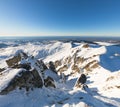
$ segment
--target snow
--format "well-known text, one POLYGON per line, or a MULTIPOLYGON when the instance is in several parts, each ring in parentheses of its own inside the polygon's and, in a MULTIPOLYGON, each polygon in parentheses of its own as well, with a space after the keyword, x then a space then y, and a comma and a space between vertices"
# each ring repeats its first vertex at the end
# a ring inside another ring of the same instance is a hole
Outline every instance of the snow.
POLYGON ((58 46, 58 48, 62 47, 61 48, 58 52, 57 50, 56 53, 48 56, 48 57, 45 58, 44 62, 54 61, 57 60, 61 59, 65 56, 68 56, 71 52, 71 43, 64 43, 64 46, 61 42, 60 46, 58 46))
MULTIPOLYGON (((33 91, 27 92, 25 90, 21 90, 17 89, 13 91, 6 95, 0 95, 0 107, 54 107, 106 107, 119 107, 120 105, 120 88, 115 87, 120 85, 120 52, 120 47, 110 43, 102 42, 96 42, 99 44, 95 46, 91 46, 87 48, 82 48, 84 44, 85 43, 75 43, 74 47, 73 48, 70 42, 66 43, 65 43, 58 41, 53 41, 55 42, 50 42, 45 44, 41 43, 29 43, 12 47, 13 43, 11 43, 12 45, 8 47, 4 48, 0 48, 0 68, 3 68, 7 66, 5 60, 10 57, 14 55, 18 50, 22 50, 28 54, 31 55, 35 56, 36 59, 43 59, 45 63, 48 63, 49 61, 64 60, 66 57, 71 56, 78 50, 80 50, 77 54, 77 56, 80 56, 86 58, 90 58, 82 64, 79 66, 83 66, 93 60, 99 61, 100 67, 93 69, 87 76, 87 84, 89 88, 86 88, 86 90, 83 90, 79 88, 75 88, 74 86, 77 79, 80 75, 81 74, 77 73, 69 76, 67 75, 71 73, 71 67, 69 67, 67 71, 64 72, 64 74, 68 76, 65 83, 59 80, 57 75, 48 70, 45 71, 45 75, 53 77, 56 81, 56 84, 57 88, 46 88, 44 87, 40 89, 34 89, 33 91), (107 79, 111 77, 112 76, 115 78, 107 80, 107 79), (109 89, 108 87, 113 87, 109 89), (96 55, 96 57, 92 56, 96 55)), ((4 75, 0 76, 0 91, 5 88, 14 77, 15 75, 22 71, 20 70, 22 69, 10 69, 10 68, 4 71, 4 75)), ((28 61, 34 66, 35 61, 31 59, 31 60, 28 61)), ((23 61, 20 63, 24 63, 24 59, 23 61)), ((70 62, 73 63, 73 61, 70 62)))
POLYGON ((89 47, 88 48, 82 48, 83 45, 78 46, 76 48, 73 48, 73 50, 81 50, 77 53, 80 56, 86 58, 92 57, 93 55, 100 55, 106 53, 106 49, 105 46, 102 46, 97 48, 89 47), (82 49, 81 48, 82 48, 82 49))
POLYGON ((57 74, 50 70, 45 70, 44 73, 46 79, 48 76, 51 77, 56 81, 58 81, 59 77, 57 74))
POLYGON ((6 86, 7 88, 7 86, 12 79, 19 73, 24 70, 20 69, 8 69, 6 70, 5 70, 3 75, 0 76, 0 93, 6 86))

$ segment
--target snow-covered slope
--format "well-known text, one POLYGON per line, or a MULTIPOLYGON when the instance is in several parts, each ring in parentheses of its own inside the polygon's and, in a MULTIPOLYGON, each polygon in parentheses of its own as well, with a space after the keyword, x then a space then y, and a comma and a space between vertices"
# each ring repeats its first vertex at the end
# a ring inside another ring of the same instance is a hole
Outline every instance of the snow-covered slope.
POLYGON ((60 53, 62 54, 58 56, 61 57, 65 56, 64 55, 64 51, 65 53, 68 52, 71 47, 71 44, 69 43, 58 42, 52 41, 53 42, 48 42, 48 44, 40 43, 33 44, 31 43, 32 42, 28 43, 18 46, 14 47, 12 46, 5 48, 0 48, 0 67, 6 66, 6 64, 4 62, 6 59, 14 55, 17 51, 18 50, 22 50, 29 55, 33 55, 35 57, 40 59, 40 58, 44 59, 45 58, 50 56, 48 55, 54 55, 53 57, 57 56, 56 55, 56 54, 60 54, 60 53))
MULTIPOLYGON (((119 107, 120 103, 120 69, 120 46, 108 43, 97 42, 98 44, 76 43, 66 42, 66 43, 58 41, 53 41, 48 43, 42 44, 44 43, 38 43, 34 44, 32 43, 28 43, 23 45, 19 45, 15 47, 12 46, 4 48, 0 48, 0 68, 8 67, 5 61, 5 60, 15 54, 17 50, 24 50, 27 54, 32 55, 37 59, 43 59, 43 61, 48 65, 49 61, 53 61, 56 65, 56 69, 59 71, 58 74, 61 72, 65 74, 66 78, 64 82, 56 79, 56 88, 47 88, 43 87, 42 89, 36 89, 32 91, 30 91, 26 93, 25 90, 21 90, 17 89, 13 91, 6 95, 0 95, 0 107, 34 107, 62 107, 60 106, 67 107, 119 107), (80 88, 75 88, 74 86, 77 79, 80 75, 81 72, 84 72, 87 76, 87 80, 86 84, 87 84, 89 88, 85 90, 81 90, 80 88), (58 64, 56 63, 59 62, 58 64)), ((6 81, 7 81, 7 77, 8 79, 13 78, 16 73, 21 71, 19 70, 13 70, 12 74, 6 73, 8 74, 4 74, 6 77, 6 79, 4 80, 0 76, 0 81, 6 81)), ((51 75, 48 70, 46 75, 51 75)), ((0 88, 3 88, 4 85, 0 84, 0 88)), ((7 82, 4 83, 7 84, 7 82)))

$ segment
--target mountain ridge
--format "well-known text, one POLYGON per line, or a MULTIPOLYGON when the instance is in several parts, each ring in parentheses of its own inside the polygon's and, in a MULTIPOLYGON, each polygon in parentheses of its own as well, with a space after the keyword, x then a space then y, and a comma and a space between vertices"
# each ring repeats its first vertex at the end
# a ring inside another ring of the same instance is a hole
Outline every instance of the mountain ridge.
MULTIPOLYGON (((15 104, 15 98, 14 100, 10 100, 7 104, 4 100, 9 99, 11 95, 15 95, 15 97, 20 96, 21 99, 16 101, 20 104, 23 103, 22 106, 26 105, 31 107, 36 106, 61 106, 67 107, 68 106, 79 106, 84 107, 88 106, 97 107, 110 107, 108 106, 115 107, 119 107, 120 103, 119 92, 120 88, 119 87, 119 66, 116 69, 116 64, 114 67, 114 62, 119 65, 120 62, 119 59, 120 55, 119 57, 120 52, 119 45, 116 46, 116 43, 99 42, 95 43, 82 42, 78 43, 74 42, 67 42, 53 41, 55 42, 50 42, 45 44, 41 44, 41 46, 39 43, 35 44, 29 43, 27 44, 14 47, 9 47, 0 49, 0 59, 1 57, 0 65, 1 71, 5 71, 4 70, 3 68, 7 68, 8 66, 5 61, 10 58, 13 57, 18 50, 23 50, 27 55, 28 56, 34 59, 35 57, 35 60, 40 60, 42 59, 46 66, 49 67, 49 62, 52 61, 55 66, 58 76, 55 82, 55 87, 57 88, 48 87, 44 87, 40 89, 35 88, 33 91, 28 91, 28 93, 24 95, 24 97, 21 96, 26 91, 24 90, 20 90, 16 89, 6 95, 3 96, 3 98, 0 98, 0 102, 1 102, 0 106, 3 107, 6 105, 9 105, 9 103, 12 103, 11 107, 19 107, 19 105, 15 104), (76 81, 80 76, 81 73, 85 73, 87 77, 87 81, 86 84, 87 84, 89 88, 85 90, 82 90, 79 88, 74 87, 76 81), (61 73, 63 73, 65 77, 64 81, 60 79, 62 77, 59 77, 61 73), (24 102, 25 99, 28 99, 30 102, 30 104, 24 102), (47 98, 47 102, 43 100, 47 98), (36 92, 40 94, 37 96, 36 92), (61 95, 57 93, 62 93, 61 95), (106 59, 106 58, 110 60, 106 60, 106 59), (92 99, 91 101, 88 99, 92 99), (43 54, 46 53, 48 54, 43 54), (107 62, 107 67, 106 65, 107 62)), ((28 59, 21 61, 21 64, 27 61, 31 61, 31 65, 33 69, 33 62, 35 61, 28 59)), ((48 75, 51 71, 48 70, 45 75, 48 75)), ((20 65, 20 67, 25 67, 21 65, 20 65)))

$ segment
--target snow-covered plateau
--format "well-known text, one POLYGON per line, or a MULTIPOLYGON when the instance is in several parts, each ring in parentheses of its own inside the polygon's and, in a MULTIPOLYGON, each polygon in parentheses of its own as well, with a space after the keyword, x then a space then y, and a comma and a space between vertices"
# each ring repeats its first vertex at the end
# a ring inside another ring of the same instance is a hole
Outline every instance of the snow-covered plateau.
POLYGON ((96 42, 90 42, 92 43, 87 42, 63 41, 52 40, 48 42, 29 42, 18 44, 8 41, 9 42, 0 41, 0 56, 0 107, 120 107, 120 43, 96 42), (76 82, 82 73, 86 74, 87 79, 85 84, 89 87, 84 89, 79 87, 75 87, 76 82), (51 61, 53 65, 55 65, 56 72, 49 68, 49 64, 51 61), (52 85, 47 84, 47 77, 51 77, 50 80, 52 85), (16 62, 11 62, 13 57, 18 58, 16 62), (39 82, 40 80, 41 84, 39 85, 33 82, 39 82), (33 72, 38 72, 38 76, 36 73, 33 72), (26 83, 27 80, 30 84, 26 83))

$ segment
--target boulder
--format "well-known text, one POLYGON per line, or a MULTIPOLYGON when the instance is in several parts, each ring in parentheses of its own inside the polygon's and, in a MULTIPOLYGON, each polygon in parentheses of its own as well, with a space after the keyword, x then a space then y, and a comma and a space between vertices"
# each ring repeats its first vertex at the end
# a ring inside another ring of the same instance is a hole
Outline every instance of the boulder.
MULTIPOLYGON (((8 79, 8 83, 7 84, 5 88, 4 86, 3 90, 2 88, 0 94, 6 94, 10 92, 11 91, 15 90, 17 88, 22 89, 26 89, 26 91, 33 90, 35 88, 39 88, 43 87, 44 84, 46 88, 47 87, 54 87, 55 89, 55 82, 53 82, 59 79, 53 62, 49 62, 49 71, 47 67, 42 60, 35 59, 32 55, 32 57, 30 56, 28 57, 25 53, 21 51, 17 51, 14 57, 10 58, 11 59, 6 60, 6 62, 9 68, 8 69, 8 70, 11 69, 11 71, 7 73, 9 74, 7 75, 11 75, 12 71, 14 70, 20 70, 20 72, 18 72, 12 77, 14 78, 8 79), (47 72, 48 71, 50 72, 47 72)), ((5 69, 0 69, 0 73, 1 72, 5 69)))

